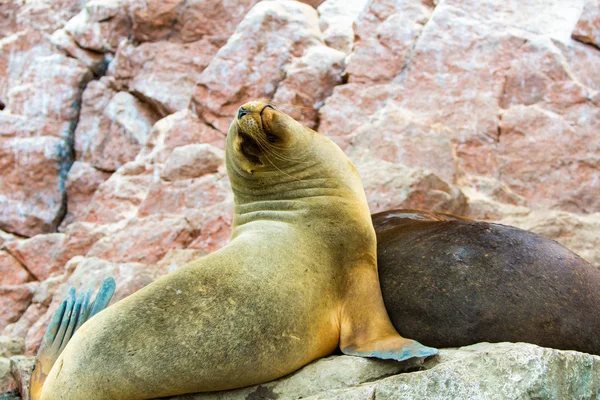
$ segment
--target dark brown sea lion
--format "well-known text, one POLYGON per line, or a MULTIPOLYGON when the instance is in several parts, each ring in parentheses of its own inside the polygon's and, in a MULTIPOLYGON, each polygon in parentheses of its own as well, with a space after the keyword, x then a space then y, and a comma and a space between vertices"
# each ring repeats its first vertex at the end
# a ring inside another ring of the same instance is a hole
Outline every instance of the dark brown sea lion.
POLYGON ((600 270, 596 268, 557 242, 531 232, 508 226, 471 220, 444 214, 410 210, 395 210, 372 215, 377 235, 379 272, 384 301, 394 324, 401 335, 414 338, 429 346, 442 347, 456 347, 481 342, 527 342, 546 347, 600 354, 600 270))

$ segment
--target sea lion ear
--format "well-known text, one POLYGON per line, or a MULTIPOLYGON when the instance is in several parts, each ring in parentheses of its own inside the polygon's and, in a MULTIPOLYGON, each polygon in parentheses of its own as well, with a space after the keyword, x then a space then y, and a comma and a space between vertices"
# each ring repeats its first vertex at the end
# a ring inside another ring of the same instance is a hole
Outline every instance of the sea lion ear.
POLYGON ((293 132, 292 125, 299 123, 285 113, 277 110, 271 105, 266 105, 261 112, 261 117, 263 124, 263 129, 267 140, 271 143, 277 143, 286 140, 291 132, 293 132))

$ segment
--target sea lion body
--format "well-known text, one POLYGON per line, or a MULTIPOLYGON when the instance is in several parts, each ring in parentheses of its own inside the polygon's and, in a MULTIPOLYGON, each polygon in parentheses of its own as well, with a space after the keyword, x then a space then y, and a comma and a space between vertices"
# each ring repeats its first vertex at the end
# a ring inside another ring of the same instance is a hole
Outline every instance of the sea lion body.
POLYGON ((404 210, 395 210, 372 215, 378 241, 378 263, 383 296, 389 314, 400 334, 412 337, 430 346, 445 347, 458 347, 480 342, 527 342, 546 347, 600 354, 600 271, 560 244, 531 232, 504 225, 469 220, 444 214, 404 210))
POLYGON ((397 335, 385 310, 377 277, 375 236, 363 188, 355 169, 338 147, 329 140, 263 103, 253 102, 241 108, 228 133, 226 161, 235 200, 233 230, 230 243, 220 250, 169 274, 101 312, 82 325, 55 362, 42 388, 41 399, 144 399, 187 393, 230 389, 269 381, 290 373, 313 360, 331 353, 339 346, 347 354, 398 359, 429 356, 438 352, 397 335))

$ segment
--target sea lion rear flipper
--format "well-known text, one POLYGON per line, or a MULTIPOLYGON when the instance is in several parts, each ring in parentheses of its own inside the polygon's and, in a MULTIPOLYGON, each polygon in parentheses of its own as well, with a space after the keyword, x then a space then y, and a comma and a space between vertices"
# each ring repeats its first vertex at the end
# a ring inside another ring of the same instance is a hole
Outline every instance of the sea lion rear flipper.
POLYGON ((68 295, 55 312, 46 330, 37 354, 31 379, 30 395, 33 400, 39 399, 44 382, 54 364, 77 329, 87 320, 107 306, 114 293, 116 285, 114 279, 111 277, 104 280, 93 303, 89 303, 92 291, 88 290, 76 296, 75 288, 71 287, 68 295))

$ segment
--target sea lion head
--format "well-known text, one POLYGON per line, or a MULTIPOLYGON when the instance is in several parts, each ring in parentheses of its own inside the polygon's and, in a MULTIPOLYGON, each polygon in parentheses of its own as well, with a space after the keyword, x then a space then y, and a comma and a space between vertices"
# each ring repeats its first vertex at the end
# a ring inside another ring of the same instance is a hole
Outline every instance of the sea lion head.
POLYGON ((227 146, 227 162, 230 172, 253 175, 269 174, 270 171, 283 171, 302 160, 312 135, 317 134, 267 102, 257 101, 251 101, 240 107, 228 131, 227 146))

